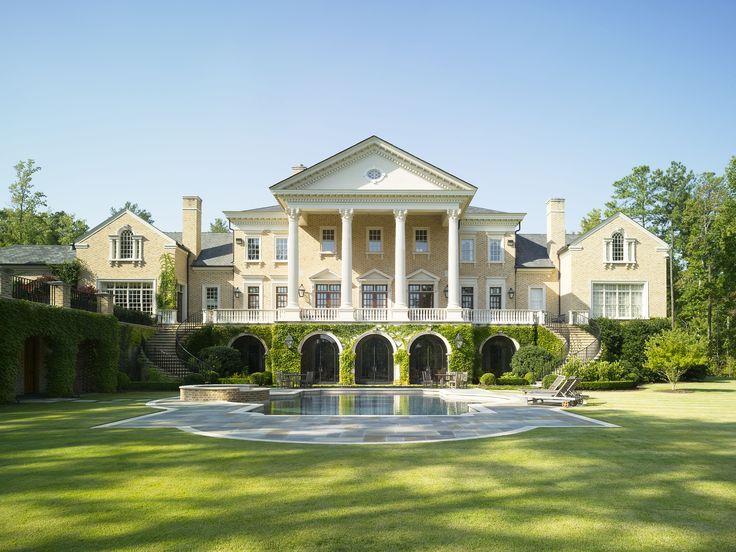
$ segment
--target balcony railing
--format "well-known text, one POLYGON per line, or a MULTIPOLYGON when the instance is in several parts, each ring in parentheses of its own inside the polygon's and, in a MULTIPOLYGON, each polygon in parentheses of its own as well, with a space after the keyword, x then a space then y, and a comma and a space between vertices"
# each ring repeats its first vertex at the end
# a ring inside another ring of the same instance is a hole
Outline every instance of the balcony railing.
POLYGON ((216 309, 207 311, 204 315, 208 315, 205 320, 209 319, 212 323, 219 324, 258 324, 273 323, 275 320, 275 312, 271 310, 241 309, 216 309))
POLYGON ((542 311, 507 309, 467 309, 463 311, 463 319, 474 324, 522 325, 541 324, 546 323, 546 313, 542 311))
POLYGON ((410 308, 408 311, 408 317, 410 321, 423 322, 441 322, 447 320, 447 313, 446 309, 434 308, 410 308))
POLYGON ((47 281, 25 278, 18 276, 13 276, 12 281, 12 297, 16 299, 20 299, 38 303, 50 304, 50 286, 47 281))
POLYGON ((335 308, 314 308, 312 309, 300 309, 300 317, 302 321, 337 321, 339 309, 335 308))
POLYGON ((385 308, 361 308, 355 310, 355 320, 362 322, 376 322, 389 320, 389 310, 385 308))

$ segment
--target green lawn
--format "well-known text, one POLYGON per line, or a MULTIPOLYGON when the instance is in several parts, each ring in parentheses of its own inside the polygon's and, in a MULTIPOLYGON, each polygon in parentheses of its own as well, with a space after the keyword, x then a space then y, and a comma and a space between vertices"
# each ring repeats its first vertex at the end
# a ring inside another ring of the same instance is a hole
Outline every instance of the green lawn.
POLYGON ((704 550, 736 550, 736 382, 713 382, 683 385, 690 393, 670 394, 662 384, 638 391, 593 393, 589 406, 574 410, 622 426, 617 429, 540 429, 507 437, 439 444, 360 446, 295 446, 208 438, 173 430, 89 429, 95 425, 149 412, 142 398, 166 394, 97 395, 101 402, 0 406, 0 550, 413 550, 704 550), (124 397, 140 399, 129 403, 106 402, 124 397))

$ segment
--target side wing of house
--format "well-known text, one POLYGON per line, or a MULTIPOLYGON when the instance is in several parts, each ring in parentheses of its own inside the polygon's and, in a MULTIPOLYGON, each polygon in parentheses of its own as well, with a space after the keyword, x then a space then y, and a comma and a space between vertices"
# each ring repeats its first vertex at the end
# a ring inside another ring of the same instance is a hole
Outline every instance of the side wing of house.
POLYGON ((666 278, 668 250, 667 244, 627 216, 620 213, 611 217, 590 231, 571 241, 559 252, 561 311, 568 314, 572 311, 589 312, 591 317, 602 317, 622 319, 664 317, 667 313, 666 278))

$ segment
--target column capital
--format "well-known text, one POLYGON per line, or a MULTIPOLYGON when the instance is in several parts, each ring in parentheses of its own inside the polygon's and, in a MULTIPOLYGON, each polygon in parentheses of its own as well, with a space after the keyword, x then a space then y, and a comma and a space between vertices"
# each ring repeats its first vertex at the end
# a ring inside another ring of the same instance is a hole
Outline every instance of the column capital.
POLYGON ((300 215, 301 210, 298 208, 287 208, 286 211, 287 217, 292 220, 298 219, 300 215))
POLYGON ((453 220, 458 220, 461 214, 461 209, 447 209, 447 213, 448 219, 453 220))
POLYGON ((408 214, 408 210, 406 209, 394 209, 393 212, 394 216, 397 221, 403 222, 405 221, 408 214))
POLYGON ((340 217, 345 220, 351 220, 353 216, 354 212, 354 208, 340 208, 339 211, 340 217))

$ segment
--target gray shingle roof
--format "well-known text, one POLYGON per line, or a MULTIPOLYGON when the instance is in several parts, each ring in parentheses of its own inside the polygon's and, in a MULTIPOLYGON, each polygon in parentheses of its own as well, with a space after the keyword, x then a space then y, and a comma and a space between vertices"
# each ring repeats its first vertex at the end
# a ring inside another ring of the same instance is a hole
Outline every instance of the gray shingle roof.
MULTIPOLYGON (((526 268, 552 268, 554 265, 547 252, 547 234, 517 234, 516 239, 516 266, 526 268)), ((572 242, 579 234, 569 233, 566 236, 566 244, 572 242)))
POLYGON ((65 245, 13 245, 4 248, 0 248, 0 265, 46 265, 59 264, 76 259, 76 253, 71 246, 65 245))
POLYGON ((470 204, 465 211, 466 214, 509 214, 506 212, 484 208, 471 205, 470 204))
MULTIPOLYGON (((201 252, 193 264, 193 266, 232 266, 233 242, 232 244, 233 237, 231 233, 203 232, 201 236, 201 252)), ((165 232, 165 234, 179 243, 182 243, 182 232, 165 232)))
POLYGON ((255 208, 241 211, 245 213, 260 212, 282 212, 285 210, 279 205, 271 205, 269 206, 255 208))

